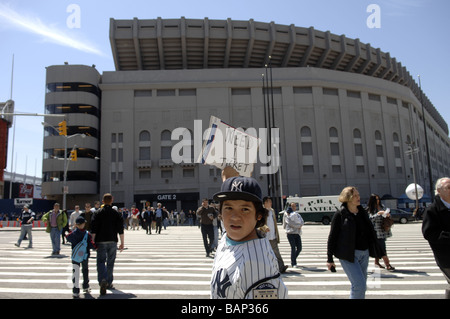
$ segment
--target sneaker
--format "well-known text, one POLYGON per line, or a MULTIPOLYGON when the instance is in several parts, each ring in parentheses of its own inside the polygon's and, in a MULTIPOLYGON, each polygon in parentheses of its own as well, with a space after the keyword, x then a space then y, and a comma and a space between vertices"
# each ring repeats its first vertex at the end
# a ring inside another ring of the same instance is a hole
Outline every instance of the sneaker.
POLYGON ((20 245, 16 243, 14 244, 16 247, 20 247, 20 245))
POLYGON ((91 292, 91 288, 87 287, 89 288, 84 288, 83 291, 85 293, 90 293, 91 292))
POLYGON ((100 285, 100 295, 105 295, 106 293, 106 289, 108 285, 106 280, 102 280, 101 284, 100 285))
POLYGON ((73 293, 73 295, 72 295, 74 299, 78 299, 80 297, 79 294, 80 293, 73 293))

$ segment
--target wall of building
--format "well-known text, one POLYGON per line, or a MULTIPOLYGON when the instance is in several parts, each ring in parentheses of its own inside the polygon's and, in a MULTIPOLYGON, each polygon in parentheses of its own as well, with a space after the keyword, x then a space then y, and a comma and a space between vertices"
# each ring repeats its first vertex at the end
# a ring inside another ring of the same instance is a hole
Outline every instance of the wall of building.
MULTIPOLYGON (((199 205, 202 198, 210 197, 221 188, 220 170, 190 162, 176 164, 171 155, 172 147, 180 141, 171 139, 171 133, 178 128, 186 128, 185 135, 192 137, 195 153, 189 156, 193 161, 197 158, 203 132, 207 129, 211 114, 236 127, 259 129, 265 127, 262 73, 266 74, 265 63, 273 67, 273 95, 275 124, 280 130, 281 167, 283 195, 324 195, 337 194, 348 184, 359 188, 363 201, 372 193, 400 196, 413 180, 412 168, 414 163, 418 183, 428 191, 431 181, 450 173, 450 144, 448 126, 405 67, 392 56, 356 39, 308 28, 250 21, 187 19, 180 19, 110 20, 110 41, 116 70, 99 74, 94 66, 68 65, 47 67, 46 113, 65 114, 72 134, 86 133, 88 138, 73 137, 67 140, 69 149, 77 145, 79 152, 78 161, 70 163, 68 171, 68 206, 98 199, 102 193, 112 192, 119 206, 161 201, 170 209, 190 209, 199 205), (419 150, 413 160, 405 153, 410 147, 405 143, 413 143, 419 150)), ((45 128, 42 194, 59 199, 62 195, 63 163, 60 159, 65 141, 51 129, 45 128)), ((268 176, 260 172, 260 163, 255 166, 254 176, 266 191, 268 176)), ((56 127, 60 119, 47 117, 44 121, 56 127)))
MULTIPOLYGON (((420 103, 407 87, 383 80, 358 74, 314 68, 273 68, 275 123, 280 129, 280 144, 282 161, 283 191, 284 195, 324 195, 337 194, 347 185, 356 185, 365 199, 372 193, 401 195, 408 184, 412 182, 411 162, 405 154, 407 140, 416 140, 422 147, 421 126, 417 118, 421 116, 420 103)), ((220 175, 214 168, 197 165, 183 165, 171 163, 166 147, 173 146, 178 141, 169 141, 167 135, 180 126, 194 132, 194 120, 202 120, 204 132, 209 123, 209 117, 213 115, 236 127, 264 127, 263 99, 261 75, 264 69, 217 69, 209 70, 137 71, 105 72, 102 79, 102 129, 101 152, 106 163, 112 162, 110 166, 101 165, 101 192, 109 190, 110 185, 117 201, 130 205, 137 195, 164 194, 198 193, 198 198, 211 197, 221 187, 220 175), (150 147, 150 158, 140 159, 140 148, 150 147), (150 140, 140 140, 140 133, 149 132, 150 140)), ((445 133, 427 114, 426 119, 432 127, 433 134, 429 134, 434 151, 432 158, 437 164, 432 176, 448 174, 449 141, 445 133)), ((426 161, 417 161, 419 183, 426 184, 426 161)), ((254 175, 266 190, 267 176, 259 173, 260 165, 256 165, 254 175)))
POLYGON ((69 207, 73 205, 74 195, 79 199, 84 197, 86 202, 93 194, 98 201, 98 182, 100 150, 99 146, 101 129, 100 124, 100 103, 101 93, 98 87, 100 75, 94 67, 79 65, 58 65, 47 67, 45 107, 46 114, 54 114, 65 115, 65 118, 45 116, 43 156, 43 174, 42 193, 52 199, 61 200, 64 182, 64 171, 67 170, 67 180, 69 207), (58 123, 64 120, 67 122, 67 137, 61 136, 57 133, 58 123), (65 168, 64 154, 68 158, 72 149, 77 150, 77 161, 69 161, 65 168), (67 143, 67 153, 65 154, 66 141, 67 143))

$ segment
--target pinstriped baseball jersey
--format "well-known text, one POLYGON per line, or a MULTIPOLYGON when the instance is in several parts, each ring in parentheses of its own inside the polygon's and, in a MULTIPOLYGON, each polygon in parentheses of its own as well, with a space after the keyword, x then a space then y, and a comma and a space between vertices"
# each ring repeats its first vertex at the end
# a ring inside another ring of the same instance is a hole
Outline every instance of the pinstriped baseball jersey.
POLYGON ((266 238, 260 238, 244 242, 236 242, 231 240, 224 236, 219 243, 214 262, 211 283, 211 299, 245 299, 274 298, 283 299, 288 297, 287 289, 279 275, 278 263, 269 242, 266 238), (265 280, 263 279, 278 276, 277 278, 265 280), (251 286, 256 283, 258 284, 252 288, 251 286), (246 296, 246 291, 250 288, 246 296))

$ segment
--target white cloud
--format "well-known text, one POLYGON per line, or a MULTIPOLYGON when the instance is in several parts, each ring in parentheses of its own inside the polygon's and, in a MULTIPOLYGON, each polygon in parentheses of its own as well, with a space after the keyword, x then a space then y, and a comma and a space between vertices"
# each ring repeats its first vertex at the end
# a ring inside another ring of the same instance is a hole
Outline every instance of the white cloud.
POLYGON ((49 26, 44 23, 37 17, 31 17, 22 15, 6 5, 0 3, 0 21, 2 20, 14 27, 42 36, 44 39, 60 45, 68 47, 84 52, 94 54, 101 56, 105 56, 106 55, 86 41, 79 40, 72 37, 67 33, 63 32, 61 29, 54 26, 49 26))

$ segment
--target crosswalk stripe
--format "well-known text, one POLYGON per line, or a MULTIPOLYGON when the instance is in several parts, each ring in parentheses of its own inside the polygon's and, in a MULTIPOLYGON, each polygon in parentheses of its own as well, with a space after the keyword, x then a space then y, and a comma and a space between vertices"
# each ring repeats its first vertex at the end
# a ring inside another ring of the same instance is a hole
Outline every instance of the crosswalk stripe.
MULTIPOLYGON (((12 279, 0 279, 0 283, 13 283, 36 284, 64 284, 71 283, 71 279, 69 278, 65 280, 59 279, 23 279, 16 278, 12 279)), ((179 282, 168 280, 150 280, 136 279, 131 282, 128 280, 114 280, 114 284, 119 285, 180 285, 179 282)), ((285 283, 288 288, 295 286, 350 286, 350 283, 347 279, 342 281, 326 281, 304 282, 287 282, 285 283)), ((440 285, 445 284, 445 281, 439 280, 430 280, 428 281, 406 281, 400 282, 384 281, 379 285, 389 286, 418 285, 440 285)), ((190 286, 205 286, 206 288, 210 286, 210 281, 193 281, 183 280, 183 285, 190 286)), ((96 277, 90 277, 92 281, 96 277)), ((291 293, 291 289, 289 289, 289 293, 291 293)))
MULTIPOLYGON (((443 294, 442 290, 425 290, 427 291, 421 290, 388 290, 374 291, 369 290, 366 292, 366 296, 421 296, 425 294, 430 295, 441 295, 443 294)), ((312 290, 306 291, 305 289, 300 291, 289 291, 289 296, 320 296, 324 295, 324 291, 312 290)), ((344 297, 349 295, 349 291, 341 291, 333 290, 331 291, 326 291, 326 295, 331 296, 340 296, 344 297)))
MULTIPOLYGON (((210 292, 209 290, 131 290, 121 289, 120 291, 112 290, 108 290, 107 294, 119 295, 124 294, 137 295, 151 295, 158 296, 175 295, 198 296, 203 296, 206 298, 209 296, 210 292)), ((26 293, 33 294, 70 295, 72 294, 71 289, 44 289, 30 288, 26 289, 26 293)), ((0 287, 0 293, 14 293, 23 294, 25 289, 21 288, 4 288, 0 287)))

